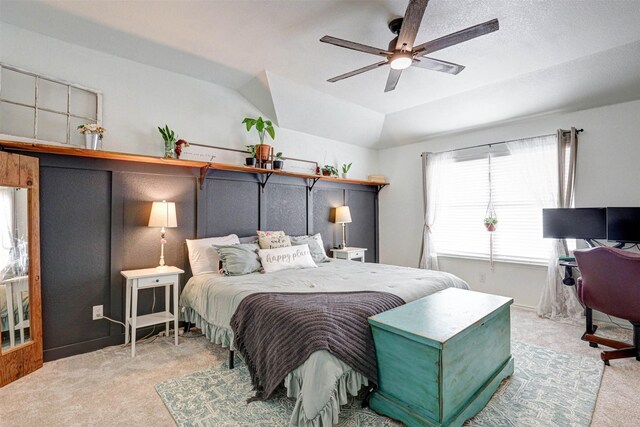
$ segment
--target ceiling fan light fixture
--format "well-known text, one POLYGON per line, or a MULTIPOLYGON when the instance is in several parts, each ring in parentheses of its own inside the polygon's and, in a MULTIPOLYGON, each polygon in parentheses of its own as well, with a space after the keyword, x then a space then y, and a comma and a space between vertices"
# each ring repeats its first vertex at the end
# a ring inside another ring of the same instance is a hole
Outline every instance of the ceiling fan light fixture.
POLYGON ((411 53, 397 52, 392 57, 390 61, 390 68, 397 70, 403 70, 410 67, 413 61, 411 53))

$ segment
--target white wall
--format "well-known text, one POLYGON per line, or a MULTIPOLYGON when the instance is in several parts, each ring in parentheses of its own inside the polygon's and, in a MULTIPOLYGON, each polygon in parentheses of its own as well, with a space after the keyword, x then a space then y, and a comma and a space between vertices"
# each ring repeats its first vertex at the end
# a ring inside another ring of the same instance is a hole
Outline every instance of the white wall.
MULTIPOLYGON (((380 262, 409 266, 417 266, 422 234, 422 191, 420 153, 424 151, 438 151, 552 133, 559 128, 579 127, 585 130, 579 137, 576 190, 576 206, 640 206, 640 100, 570 113, 557 113, 522 121, 507 123, 469 132, 446 135, 415 144, 380 151, 380 166, 391 184, 380 192, 380 262)), ((545 278, 546 268, 504 263, 497 263, 493 272, 488 268, 488 262, 453 258, 441 258, 441 269, 458 275, 469 282, 473 289, 514 297, 517 304, 536 306, 545 278), (480 282, 482 272, 487 275, 485 283, 480 282)))
MULTIPOLYGON (((163 155, 163 143, 156 126, 167 124, 183 138, 193 143, 238 148, 257 142, 257 136, 247 134, 240 122, 244 117, 263 114, 237 91, 221 86, 64 42, 3 23, 0 30, 0 61, 15 66, 103 91, 103 125, 108 129, 103 141, 105 150, 159 156, 163 155)), ((283 151, 286 156, 337 164, 353 162, 352 178, 365 178, 369 174, 377 172, 377 153, 373 150, 292 130, 278 128, 275 145, 277 151, 283 151)), ((242 162, 242 156, 234 156, 236 162, 242 162)))

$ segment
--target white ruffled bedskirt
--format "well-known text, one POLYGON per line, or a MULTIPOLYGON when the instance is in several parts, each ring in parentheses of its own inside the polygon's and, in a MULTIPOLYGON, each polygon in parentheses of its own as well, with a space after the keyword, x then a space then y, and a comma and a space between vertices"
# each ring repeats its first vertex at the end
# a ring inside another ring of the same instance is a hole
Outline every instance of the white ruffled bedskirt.
MULTIPOLYGON (((329 427, 337 423, 341 405, 348 404, 348 395, 357 396, 362 388, 369 385, 368 379, 342 362, 326 351, 319 351, 312 354, 307 361, 286 376, 284 382, 288 397, 296 399, 296 403, 290 421, 290 426, 301 427, 329 427), (305 376, 312 375, 316 372, 311 365, 315 365, 319 363, 326 363, 331 372, 322 372, 323 375, 335 375, 337 379, 332 390, 319 390, 309 385, 305 386, 305 376)), ((184 320, 196 325, 212 343, 234 350, 233 343, 233 331, 229 328, 210 324, 192 309, 185 307, 184 320)))

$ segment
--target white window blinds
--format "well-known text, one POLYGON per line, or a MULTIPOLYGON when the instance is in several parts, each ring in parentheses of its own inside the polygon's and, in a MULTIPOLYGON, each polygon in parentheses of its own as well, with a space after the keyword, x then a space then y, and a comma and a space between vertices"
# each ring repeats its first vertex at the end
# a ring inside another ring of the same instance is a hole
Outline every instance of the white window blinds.
POLYGON ((548 136, 519 141, 516 145, 500 144, 454 152, 452 158, 439 176, 435 177, 441 190, 433 231, 437 253, 459 256, 489 258, 489 235, 483 223, 489 199, 489 150, 491 150, 491 183, 493 204, 498 220, 496 230, 493 234, 494 244, 494 260, 525 262, 548 262, 551 242, 542 238, 542 208, 553 206, 555 196, 552 191, 557 181, 554 171, 557 164, 556 136, 548 136))

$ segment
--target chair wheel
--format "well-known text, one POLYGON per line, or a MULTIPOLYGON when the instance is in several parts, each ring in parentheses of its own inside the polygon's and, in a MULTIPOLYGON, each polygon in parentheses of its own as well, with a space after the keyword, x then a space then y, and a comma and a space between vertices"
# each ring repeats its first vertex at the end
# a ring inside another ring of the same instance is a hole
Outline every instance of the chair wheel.
POLYGON ((607 360, 605 360, 604 363, 605 366, 610 366, 610 362, 607 360))
POLYGON ((593 342, 591 342, 590 341, 589 346, 593 348, 598 348, 598 344, 593 342))

